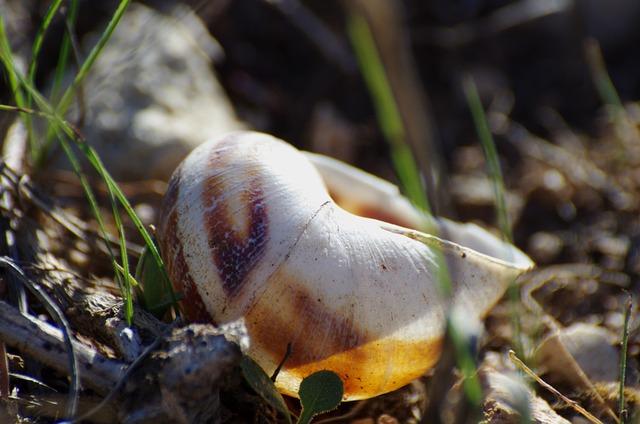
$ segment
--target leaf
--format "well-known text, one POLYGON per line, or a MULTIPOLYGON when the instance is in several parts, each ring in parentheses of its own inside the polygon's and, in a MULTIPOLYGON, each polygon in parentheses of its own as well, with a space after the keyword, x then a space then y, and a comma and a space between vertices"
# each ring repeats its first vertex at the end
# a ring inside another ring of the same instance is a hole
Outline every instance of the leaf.
POLYGON ((273 382, 260 366, 252 359, 247 356, 243 356, 241 363, 242 372, 245 379, 255 392, 259 395, 270 405, 278 411, 283 414, 287 422, 291 423, 290 413, 281 394, 277 391, 273 382))
POLYGON ((297 424, 308 424, 315 415, 335 409, 340 403, 342 399, 344 391, 343 384, 339 376, 332 371, 322 370, 307 376, 300 385, 298 394, 303 408, 297 424))
POLYGON ((139 295, 145 308, 157 317, 162 317, 168 308, 175 304, 174 300, 178 297, 174 291, 171 284, 166 275, 154 260, 147 246, 146 245, 138 261, 136 269, 136 280, 142 285, 142 291, 139 295))

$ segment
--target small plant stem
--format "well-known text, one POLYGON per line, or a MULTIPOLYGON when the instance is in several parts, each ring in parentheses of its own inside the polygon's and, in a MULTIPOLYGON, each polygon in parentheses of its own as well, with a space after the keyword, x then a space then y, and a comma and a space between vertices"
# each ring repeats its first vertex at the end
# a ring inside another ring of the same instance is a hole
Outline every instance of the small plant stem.
POLYGON ((289 358, 292 352, 292 343, 290 342, 288 343, 287 344, 286 351, 281 361, 278 365, 276 369, 270 378, 272 382, 276 382, 275 381, 282 368, 286 362, 289 358))
MULTIPOLYGON (((54 0, 50 5, 41 24, 38 28, 31 51, 31 58, 27 73, 27 77, 30 84, 35 85, 35 79, 37 67, 37 61, 44 39, 44 37, 51 23, 63 0, 54 0)), ((33 159, 37 156, 38 148, 36 139, 33 132, 33 125, 31 115, 25 114, 25 125, 27 132, 27 137, 31 159, 33 159)), ((26 93, 26 106, 31 108, 32 102, 30 94, 26 93)))
MULTIPOLYGON (((82 64, 70 86, 66 89, 56 107, 55 108, 56 113, 60 116, 64 116, 70 107, 73 97, 77 89, 86 77, 108 41, 127 8, 131 0, 121 0, 115 12, 97 43, 93 48, 86 59, 82 64)), ((43 165, 46 159, 56 132, 55 129, 56 122, 53 122, 48 130, 45 142, 36 161, 37 166, 43 165)))
POLYGON ((406 137, 403 121, 390 85, 378 53, 373 36, 365 19, 357 14, 350 14, 348 21, 348 32, 359 63, 360 69, 371 94, 380 127, 390 147, 393 164, 401 185, 408 198, 420 209, 430 213, 431 209, 428 200, 422 178, 410 148, 405 139, 406 137))
MULTIPOLYGON (((471 76, 466 76, 463 81, 463 87, 472 118, 487 161, 487 169, 493 185, 496 209, 496 218, 504 239, 511 243, 513 238, 506 205, 504 181, 499 163, 497 151, 477 89, 475 82, 471 76)), ((510 301, 511 318, 514 335, 514 347, 519 355, 524 357, 524 350, 521 338, 521 325, 517 307, 519 303, 519 291, 514 281, 508 288, 508 294, 510 301)))
POLYGON ((602 424, 604 423, 590 413, 575 401, 571 400, 541 378, 521 361, 513 350, 509 350, 509 357, 516 367, 518 368, 533 379, 539 384, 559 398, 573 409, 582 415, 590 422, 594 424, 602 424))
POLYGON ((498 158, 497 151, 475 83, 471 75, 464 78, 463 85, 465 94, 467 101, 479 139, 483 148, 487 165, 487 170, 493 185, 496 207, 496 213, 499 227, 505 239, 510 242, 513 240, 511 228, 508 217, 505 196, 505 191, 504 182, 498 158))
POLYGON ((629 324, 632 306, 633 304, 631 295, 629 295, 625 305, 624 316, 624 321, 621 348, 620 366, 619 371, 619 402, 618 406, 619 418, 621 424, 625 424, 627 419, 627 413, 624 393, 626 376, 628 347, 629 329, 629 324))

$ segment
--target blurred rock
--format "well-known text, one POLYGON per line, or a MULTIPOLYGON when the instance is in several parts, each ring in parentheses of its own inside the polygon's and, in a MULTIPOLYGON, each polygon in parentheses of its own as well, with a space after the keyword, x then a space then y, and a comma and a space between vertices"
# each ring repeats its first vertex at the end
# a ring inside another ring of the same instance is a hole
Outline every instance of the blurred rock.
POLYGON ((533 234, 530 238, 528 244, 528 250, 537 263, 551 263, 560 253, 564 245, 564 240, 556 234, 549 232, 540 231, 533 234))
POLYGON ((184 6, 175 7, 170 15, 165 15, 135 2, 129 8, 83 85, 83 102, 72 111, 72 123, 80 120, 82 132, 88 141, 98 152, 109 171, 117 180, 131 180, 155 178, 166 180, 184 156, 200 143, 221 133, 244 128, 238 120, 212 69, 212 60, 223 53, 219 46, 196 15, 184 6))
POLYGON ((480 373, 485 387, 484 416, 485 422, 493 424, 515 424, 523 422, 528 422, 540 424, 569 424, 569 421, 558 415, 545 400, 535 395, 533 391, 529 388, 520 375, 501 361, 496 354, 489 354, 480 368, 480 373), (531 420, 525 420, 527 414, 531 420))
POLYGON ((553 334, 543 340, 536 352, 536 362, 547 371, 549 382, 560 383, 568 383, 575 387, 585 387, 581 374, 585 376, 593 383, 618 381, 618 351, 613 345, 616 337, 603 327, 587 324, 577 323, 566 328, 561 329, 557 334, 553 334))
MULTIPOLYGON (((480 217, 489 221, 494 219, 496 201, 493 181, 488 177, 478 173, 471 175, 455 174, 449 180, 448 188, 454 201, 458 206, 459 213, 462 220, 468 220, 480 217)), ((504 194, 505 198, 507 213, 510 222, 514 224, 518 222, 525 202, 518 192, 514 191, 505 190, 504 194)))

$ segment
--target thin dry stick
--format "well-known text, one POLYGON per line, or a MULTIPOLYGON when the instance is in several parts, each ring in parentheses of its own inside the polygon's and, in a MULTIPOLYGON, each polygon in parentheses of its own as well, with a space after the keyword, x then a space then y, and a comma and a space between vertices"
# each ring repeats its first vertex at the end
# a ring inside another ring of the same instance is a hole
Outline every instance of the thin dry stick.
POLYGON ((164 330, 161 334, 157 336, 153 343, 152 343, 131 363, 117 383, 102 400, 102 401, 85 414, 72 420, 59 423, 60 424, 74 424, 88 419, 93 416, 109 403, 127 381, 133 372, 151 352, 157 348, 161 343, 171 332, 177 325, 181 324, 181 319, 176 319, 168 326, 164 330))
MULTIPOLYGON (((527 374, 543 387, 558 397, 568 405, 586 418, 586 419, 595 424, 605 424, 590 413, 576 402, 565 396, 537 375, 519 359, 514 351, 510 349, 509 354, 510 359, 514 364, 514 365, 527 374)), ((613 417, 618 422, 617 418, 613 417)))
MULTIPOLYGON (((17 193, 18 201, 27 201, 48 215, 55 221, 81 240, 88 241, 88 235, 95 237, 100 236, 97 230, 91 227, 83 221, 68 213, 63 210, 51 199, 34 188, 25 176, 19 175, 4 163, 0 163, 0 168, 2 176, 6 177, 12 185, 12 189, 17 193)), ((127 249, 130 254, 139 256, 143 250, 142 246, 129 242, 127 242, 127 249)), ((119 241, 112 234, 107 234, 108 241, 115 246, 119 246, 119 241)), ((102 244, 98 244, 99 248, 103 249, 102 244)))
MULTIPOLYGON (((555 334, 560 334, 562 325, 554 319, 551 315, 547 314, 542 306, 534 297, 533 293, 538 290, 551 281, 563 281, 565 285, 567 280, 595 278, 602 282, 606 282, 602 270, 595 265, 581 264, 576 263, 551 266, 530 274, 528 282, 523 285, 521 297, 523 305, 530 311, 537 315, 542 323, 555 334)), ((616 418, 615 414, 611 409, 607 403, 596 389, 591 381, 574 358, 577 369, 576 376, 580 381, 583 386, 593 394, 593 399, 604 412, 615 420, 616 418)), ((573 355, 567 350, 562 342, 559 347, 562 351, 563 355, 573 358, 573 355)))
MULTIPOLYGON (((0 301, 0 339, 7 345, 62 373, 69 373, 69 367, 63 334, 61 330, 34 318, 20 314, 17 309, 5 302, 0 301)), ((79 376, 84 386, 90 388, 100 394, 106 394, 115 386, 122 376, 126 368, 125 364, 105 358, 94 350, 80 343, 73 341, 74 349, 80 371, 79 376)))
POLYGON ((4 343, 0 342, 0 396, 4 399, 9 398, 10 393, 9 370, 7 356, 6 347, 4 343))
POLYGON ((69 401, 67 409, 67 415, 71 417, 75 414, 77 406, 80 382, 79 381, 78 367, 76 355, 74 351, 70 328, 66 318, 59 307, 43 289, 36 283, 28 278, 20 267, 10 258, 5 256, 0 256, 0 264, 10 270, 15 277, 17 277, 42 304, 46 309, 54 320, 56 320, 62 329, 64 340, 68 355, 68 361, 71 379, 69 394, 69 401))

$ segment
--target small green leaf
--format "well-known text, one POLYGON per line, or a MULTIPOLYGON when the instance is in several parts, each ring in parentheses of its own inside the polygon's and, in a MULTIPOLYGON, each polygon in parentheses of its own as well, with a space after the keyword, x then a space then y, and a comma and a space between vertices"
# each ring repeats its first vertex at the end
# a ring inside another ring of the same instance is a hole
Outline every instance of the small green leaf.
POLYGON ((142 293, 139 292, 139 298, 146 309, 158 317, 163 316, 167 309, 174 304, 173 300, 177 297, 173 290, 171 284, 166 277, 166 273, 162 271, 154 260, 149 249, 146 245, 138 261, 135 278, 142 286, 142 293))
POLYGON ((335 409, 341 402, 344 391, 343 384, 339 376, 335 372, 324 370, 312 374, 303 379, 298 392, 303 409, 297 424, 308 424, 315 415, 335 409))
POLYGON ((270 405, 282 414, 288 423, 291 423, 290 413, 281 394, 277 391, 273 382, 265 372, 254 360, 247 356, 243 356, 241 363, 242 372, 245 379, 255 392, 259 395, 270 405))

